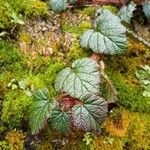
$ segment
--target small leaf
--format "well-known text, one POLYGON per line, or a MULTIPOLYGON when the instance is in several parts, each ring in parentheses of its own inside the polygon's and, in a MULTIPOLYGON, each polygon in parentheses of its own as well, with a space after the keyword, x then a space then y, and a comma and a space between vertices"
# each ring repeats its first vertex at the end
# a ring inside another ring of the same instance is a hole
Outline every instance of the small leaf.
POLYGON ((30 97, 32 96, 32 92, 28 90, 25 90, 26 95, 30 97))
POLYGON ((136 8, 136 4, 133 2, 132 2, 127 6, 122 6, 122 7, 118 13, 119 18, 120 16, 121 21, 123 21, 127 23, 130 23, 130 21, 133 16, 133 12, 136 8))
POLYGON ((142 80, 141 82, 145 85, 146 85, 150 84, 150 80, 142 80))
POLYGON ((143 94, 144 97, 150 97, 150 91, 144 91, 143 94))
POLYGON ((108 107, 107 102, 102 98, 98 96, 94 95, 90 96, 89 94, 88 96, 84 97, 83 101, 83 105, 80 104, 76 105, 72 108, 73 110, 73 122, 75 127, 82 130, 89 131, 93 131, 98 132, 100 131, 99 124, 104 120, 107 115, 108 107))
POLYGON ((50 116, 50 121, 51 123, 53 128, 63 133, 67 133, 70 129, 71 125, 70 114, 69 112, 62 111, 58 108, 55 108, 52 113, 51 118, 50 116))
POLYGON ((24 90, 27 86, 27 84, 28 84, 26 80, 22 80, 18 82, 20 88, 24 90))
POLYGON ((67 8, 67 4, 68 6, 67 0, 49 0, 49 2, 50 6, 55 13, 59 13, 67 8))
POLYGON ((146 1, 143 3, 143 10, 147 18, 150 19, 150 2, 148 0, 144 0, 146 1))
POLYGON ((3 31, 4 32, 0 32, 0 37, 1 37, 7 34, 7 32, 3 31))
POLYGON ((70 68, 63 69, 59 74, 57 78, 55 83, 55 87, 58 92, 64 92, 68 93, 71 97, 82 99, 83 96, 88 94, 89 93, 97 93, 99 92, 100 76, 99 70, 99 66, 96 61, 93 60, 89 58, 82 58, 84 59, 79 59, 75 61, 72 65, 72 69, 70 68))
POLYGON ((44 127, 46 121, 50 116, 53 106, 53 105, 52 101, 49 100, 48 95, 48 91, 47 89, 44 89, 40 90, 34 93, 34 96, 35 100, 31 106, 30 114, 29 117, 29 121, 31 128, 33 134, 39 133, 38 132, 39 130, 44 127))
POLYGON ((18 19, 17 22, 18 24, 23 25, 25 24, 24 21, 23 21, 20 19, 18 19))
POLYGON ((17 85, 16 84, 12 84, 12 89, 17 89, 17 85))
POLYGON ((121 53, 126 49, 127 38, 126 37, 126 31, 125 27, 121 24, 121 20, 116 16, 109 11, 107 10, 101 10, 101 14, 96 20, 96 31, 94 30, 89 30, 85 32, 81 38, 81 46, 88 49, 91 49, 96 53, 112 54, 121 53))

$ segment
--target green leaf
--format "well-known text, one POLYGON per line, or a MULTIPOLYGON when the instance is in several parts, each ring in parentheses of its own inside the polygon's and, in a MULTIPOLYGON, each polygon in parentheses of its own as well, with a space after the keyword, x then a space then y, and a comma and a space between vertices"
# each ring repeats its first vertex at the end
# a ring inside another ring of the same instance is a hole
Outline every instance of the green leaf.
POLYGON ((79 59, 75 61, 72 65, 72 69, 70 68, 63 69, 59 74, 57 78, 55 83, 55 87, 58 92, 64 92, 68 93, 71 97, 82 99, 83 96, 88 94, 89 93, 97 93, 99 92, 100 76, 99 70, 99 66, 96 61, 93 60, 89 58, 82 58, 84 59, 79 59))
POLYGON ((149 0, 145 0, 145 2, 143 4, 143 10, 147 18, 150 19, 150 2, 147 1, 149 0))
POLYGON ((143 94, 144 97, 150 97, 150 91, 144 91, 143 94))
POLYGON ((24 22, 20 19, 19 18, 15 12, 13 13, 12 14, 12 20, 13 18, 12 22, 16 23, 17 25, 17 23, 21 25, 24 25, 24 22))
POLYGON ((121 24, 121 20, 116 16, 109 11, 107 10, 101 10, 101 14, 96 20, 96 31, 94 30, 89 30, 85 32, 81 38, 81 46, 88 49, 91 49, 96 53, 112 54, 121 53, 125 50, 126 50, 126 46, 127 40, 126 35, 126 31, 125 27, 121 24))
POLYGON ((43 89, 38 91, 33 94, 35 99, 35 100, 31 106, 31 108, 29 116, 29 123, 31 127, 32 133, 34 134, 38 133, 39 130, 44 127, 45 123, 48 118, 49 117, 50 117, 53 106, 53 102, 49 100, 48 91, 47 89, 43 89))
POLYGON ((133 2, 132 2, 127 6, 122 6, 122 7, 118 13, 119 18, 120 16, 121 21, 123 21, 127 23, 130 23, 130 21, 133 16, 133 12, 136 8, 136 4, 133 2))
POLYGON ((18 82, 18 84, 20 88, 21 89, 25 90, 27 86, 28 83, 27 80, 22 80, 18 82))
POLYGON ((4 32, 0 32, 0 37, 1 37, 7 34, 7 32, 3 31, 4 32))
POLYGON ((16 84, 12 84, 12 89, 14 89, 12 90, 17 89, 17 85, 16 84))
POLYGON ((71 117, 69 112, 65 112, 60 110, 59 108, 55 108, 52 113, 51 118, 50 116, 50 121, 53 128, 63 133, 67 133, 70 129, 71 125, 71 117))
POLYGON ((67 0, 49 0, 49 4, 52 9, 55 13, 59 13, 67 8, 68 2, 67 4, 67 0))
POLYGON ((94 95, 88 95, 83 98, 83 105, 80 104, 76 105, 72 108, 73 112, 73 122, 75 127, 81 130, 90 131, 96 131, 94 132, 100 131, 99 124, 102 123, 107 115, 108 108, 107 101, 106 101, 102 98, 98 96, 94 95))

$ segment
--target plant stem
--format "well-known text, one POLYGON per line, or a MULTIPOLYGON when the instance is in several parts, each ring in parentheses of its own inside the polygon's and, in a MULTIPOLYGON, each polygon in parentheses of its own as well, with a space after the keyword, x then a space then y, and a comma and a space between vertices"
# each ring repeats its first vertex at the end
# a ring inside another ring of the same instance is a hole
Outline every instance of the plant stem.
POLYGON ((114 97, 113 96, 113 100, 109 103, 115 103, 117 99, 117 94, 118 94, 116 90, 111 81, 105 72, 105 64, 103 60, 104 56, 104 54, 100 54, 100 55, 94 53, 91 57, 91 58, 97 62, 100 66, 100 73, 103 79, 105 79, 105 80, 108 84, 112 92, 114 97))
POLYGON ((145 45, 150 48, 150 43, 143 38, 137 35, 137 34, 130 30, 126 28, 127 32, 128 33, 132 35, 133 37, 137 39, 145 45))
POLYGON ((15 24, 11 31, 11 35, 17 26, 17 23, 16 26, 15 24))
POLYGON ((101 61, 100 61, 99 65, 100 63, 100 67, 101 77, 102 75, 103 79, 105 79, 105 80, 108 84, 111 89, 114 96, 114 100, 115 102, 117 98, 117 94, 118 94, 116 90, 111 81, 105 72, 104 73, 105 68, 105 64, 103 60, 101 61))

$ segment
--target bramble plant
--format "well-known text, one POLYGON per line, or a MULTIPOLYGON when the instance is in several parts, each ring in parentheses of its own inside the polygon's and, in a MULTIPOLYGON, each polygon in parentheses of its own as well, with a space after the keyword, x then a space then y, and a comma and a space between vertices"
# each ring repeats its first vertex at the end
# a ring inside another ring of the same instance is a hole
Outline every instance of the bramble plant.
POLYGON ((84 58, 75 61, 72 65, 72 69, 68 68, 62 70, 59 74, 55 84, 57 91, 64 94, 58 97, 54 100, 49 100, 51 99, 48 94, 48 89, 43 89, 38 91, 33 94, 35 99, 35 101, 31 107, 30 119, 30 123, 31 127, 33 133, 37 133, 39 129, 44 128, 45 120, 49 120, 54 128, 60 131, 65 133, 74 128, 87 131, 94 131, 96 132, 100 130, 99 125, 105 118, 107 115, 107 105, 108 107, 107 101, 100 97, 99 94, 100 75, 99 70, 99 66, 96 61, 89 58, 84 58))
MULTIPOLYGON (((136 9, 136 6, 138 6, 132 1, 127 5, 122 6, 122 7, 118 13, 119 14, 117 14, 121 21, 124 23, 130 24, 131 22, 131 18, 133 18, 133 13, 136 9)), ((150 43, 147 41, 142 37, 138 35, 126 27, 126 31, 130 34, 135 38, 147 46, 150 47, 150 43)), ((144 0, 146 1, 142 3, 143 11, 148 20, 150 20, 150 2, 148 0, 144 0)))
MULTIPOLYGON (((90 58, 84 58, 75 60, 70 68, 68 67, 64 69, 59 73, 57 78, 55 82, 55 89, 60 95, 55 98, 50 97, 48 93, 48 89, 42 89, 32 93, 35 100, 31 106, 30 117, 29 115, 31 129, 33 134, 37 134, 40 129, 44 127, 46 122, 49 122, 53 128, 59 130, 60 132, 67 133, 72 129, 78 129, 84 131, 88 131, 98 133, 100 130, 100 126, 99 124, 103 122, 107 115, 109 102, 105 100, 100 96, 99 92, 100 88, 101 78, 104 78, 107 82, 112 90, 113 96, 113 103, 116 99, 117 93, 111 82, 108 77, 104 72, 105 66, 103 59, 103 54, 109 54, 113 55, 122 53, 126 51, 127 42, 126 33, 127 28, 120 22, 123 21, 130 23, 130 19, 132 18, 136 5, 132 2, 127 6, 123 6, 117 16, 112 13, 108 10, 102 9, 98 10, 98 16, 94 24, 94 28, 87 31, 82 35, 80 43, 82 47, 88 49, 92 50, 95 54, 90 58)), ((76 1, 58 0, 50 0, 50 6, 54 12, 58 13, 66 9, 69 3, 75 2, 76 1)))
MULTIPOLYGON (((129 5, 125 6, 122 6, 122 7, 118 13, 118 15, 121 19, 121 21, 123 21, 127 23, 130 23, 130 21, 133 16, 133 13, 135 9, 136 11, 136 6, 137 6, 132 0, 129 5)), ((150 20, 150 1, 149 0, 145 0, 142 4, 143 10, 144 13, 148 20, 149 18, 150 20)))
POLYGON ((143 88, 144 89, 143 94, 144 97, 150 97, 150 66, 146 65, 141 67, 143 68, 142 69, 138 71, 135 72, 136 77, 140 80, 141 84, 141 85, 143 88))
MULTIPOLYGON (((33 93, 34 99, 36 100, 32 103, 29 119, 30 117, 30 124, 33 134, 37 134, 40 129, 44 127, 46 121, 51 123, 52 127, 64 133, 68 133, 72 129, 78 129, 84 131, 90 131, 95 133, 99 133, 100 129, 100 123, 102 123, 107 116, 108 108, 108 101, 104 100, 99 94, 101 78, 104 77, 111 87, 113 92, 115 96, 116 92, 113 86, 104 72, 104 61, 100 60, 98 55, 94 55, 90 58, 84 58, 75 60, 70 68, 68 67, 64 69, 59 73, 55 83, 55 88, 60 95, 55 98, 49 97, 48 89, 43 89, 33 93)), ((121 23, 120 19, 109 11, 107 10, 101 10, 100 15, 96 20, 96 25, 95 30, 90 30, 85 32, 81 38, 81 46, 88 49, 92 49, 95 53, 103 54, 117 54, 125 51, 127 41, 126 36, 126 32, 125 28, 121 23)))

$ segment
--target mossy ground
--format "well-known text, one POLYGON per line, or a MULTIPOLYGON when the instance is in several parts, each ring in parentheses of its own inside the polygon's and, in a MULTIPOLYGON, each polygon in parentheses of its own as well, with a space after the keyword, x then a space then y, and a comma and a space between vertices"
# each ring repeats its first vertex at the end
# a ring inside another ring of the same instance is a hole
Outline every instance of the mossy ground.
MULTIPOLYGON (((9 147, 15 147, 23 149, 25 135, 26 137, 30 131, 28 125, 28 111, 32 101, 31 97, 26 96, 25 92, 17 88, 15 90, 7 86, 13 78, 18 81, 25 79, 27 80, 29 85, 34 85, 35 89, 38 89, 43 87, 47 87, 52 98, 57 95, 54 86, 54 82, 59 71, 66 66, 68 66, 76 59, 84 57, 88 57, 93 53, 82 48, 79 43, 81 34, 88 29, 92 28, 93 23, 93 19, 95 16, 95 7, 83 9, 77 9, 73 11, 64 12, 60 15, 51 14, 51 18, 46 18, 48 21, 57 26, 53 31, 42 31, 42 37, 40 36, 36 38, 26 32, 26 26, 18 28, 18 38, 15 42, 11 40, 2 40, 0 48, 0 113, 0 149, 9 149, 9 147), (41 48, 45 48, 43 53, 43 50, 41 54, 41 48), (52 49, 52 53, 48 51, 52 49), (24 123, 26 123, 26 127, 24 127, 24 123), (13 130, 17 128, 17 132, 13 130), (24 132, 20 131, 21 128, 24 132)), ((98 150, 100 149, 105 150, 121 150, 125 149, 136 150, 150 150, 150 130, 149 123, 150 117, 146 114, 150 112, 150 98, 146 98, 142 96, 142 89, 139 82, 135 76, 135 71, 138 70, 141 65, 150 64, 149 58, 150 54, 150 50, 141 43, 129 37, 129 42, 127 51, 125 54, 116 56, 105 56, 106 67, 106 71, 118 92, 118 101, 119 105, 109 116, 103 126, 101 136, 94 136, 93 141, 90 145, 86 145, 83 141, 84 136, 75 132, 70 135, 65 137, 54 131, 49 127, 42 131, 36 138, 42 141, 38 142, 33 138, 34 147, 39 150, 49 150, 61 147, 62 150, 87 150, 85 149, 98 150)), ((40 15, 47 12, 45 4, 38 3, 32 5, 36 8, 31 11, 32 16, 40 15), (37 10, 36 7, 40 8, 39 13, 33 10, 37 10)), ((107 96, 105 84, 101 89, 103 96, 107 96)), ((117 9, 109 6, 105 8, 112 10, 116 14, 117 9)), ((29 25, 32 20, 28 19, 29 25)), ((38 20, 38 18, 34 18, 34 20, 38 20)), ((39 34, 35 32, 34 34, 39 34)))

